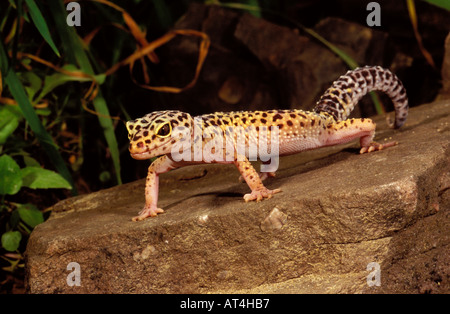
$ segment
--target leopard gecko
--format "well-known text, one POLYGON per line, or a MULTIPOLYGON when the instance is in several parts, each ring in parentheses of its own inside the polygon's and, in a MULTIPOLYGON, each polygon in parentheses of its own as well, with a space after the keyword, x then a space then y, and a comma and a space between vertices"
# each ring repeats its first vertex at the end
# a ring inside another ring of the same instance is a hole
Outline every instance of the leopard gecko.
POLYGON ((259 111, 217 112, 194 117, 187 113, 174 110, 156 111, 126 123, 130 143, 128 148, 132 158, 139 160, 160 156, 149 165, 145 188, 145 206, 132 221, 138 221, 162 213, 164 209, 158 208, 159 175, 173 169, 194 164, 211 163, 234 164, 252 191, 244 196, 245 202, 253 200, 259 201, 265 198, 270 198, 281 190, 277 189, 270 190, 261 183, 265 178, 276 175, 273 167, 258 174, 250 162, 251 158, 259 158, 267 165, 268 158, 293 154, 321 147, 346 143, 359 138, 361 147, 360 153, 372 152, 396 145, 396 141, 380 144, 373 141, 376 125, 371 119, 365 118, 346 119, 362 97, 372 90, 382 91, 390 97, 394 105, 395 115, 394 128, 399 128, 404 124, 408 113, 408 99, 402 83, 395 74, 378 66, 366 66, 352 70, 341 76, 322 95, 311 112, 296 109, 259 111), (250 150, 251 142, 261 146, 263 137, 269 150, 250 150), (244 149, 237 149, 239 144, 243 144, 244 149))

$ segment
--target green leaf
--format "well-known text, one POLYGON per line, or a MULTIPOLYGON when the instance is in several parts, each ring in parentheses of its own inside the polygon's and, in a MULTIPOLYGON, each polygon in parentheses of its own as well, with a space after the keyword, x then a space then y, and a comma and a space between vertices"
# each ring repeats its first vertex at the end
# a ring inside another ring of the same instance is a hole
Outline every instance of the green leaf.
POLYGON ((17 250, 20 244, 22 237, 21 233, 18 231, 8 231, 3 234, 1 238, 1 241, 3 248, 7 250, 12 252, 17 250))
POLYGON ((32 19, 36 27, 44 39, 49 45, 58 57, 60 57, 60 54, 54 43, 52 39, 46 22, 34 0, 25 0, 25 1, 27 5, 32 19))
POLYGON ((22 177, 23 182, 22 185, 33 189, 63 188, 67 189, 71 189, 71 185, 59 174, 50 170, 45 169, 38 167, 27 167, 20 170, 22 177))
MULTIPOLYGON (((14 98, 17 102, 25 118, 38 139, 41 143, 45 151, 58 171, 68 182, 70 182, 73 188, 73 193, 76 194, 76 190, 71 175, 62 158, 50 134, 46 131, 33 108, 28 98, 22 85, 15 72, 10 68, 5 77, 4 80, 14 98)), ((4 47, 0 40, 0 55, 4 47)))
MULTIPOLYGON (((41 91, 39 95, 35 100, 36 103, 44 97, 44 96, 57 87, 67 82, 72 81, 85 82, 92 81, 92 79, 88 77, 73 76, 58 72, 51 75, 45 77, 44 86, 41 91)), ((100 85, 105 81, 106 75, 101 74, 99 75, 95 75, 94 78, 100 85)), ((69 64, 63 67, 65 70, 73 72, 74 71, 81 71, 73 65, 69 64)))
POLYGON ((28 167, 40 167, 40 163, 35 159, 34 158, 27 155, 23 155, 24 164, 28 167))
POLYGON ((24 204, 22 205, 21 205, 16 209, 22 221, 32 228, 41 223, 44 222, 44 218, 42 212, 38 210, 39 209, 35 206, 31 204, 24 204))
POLYGON ((20 74, 20 77, 24 83, 24 87, 27 93, 30 100, 31 101, 32 101, 36 93, 41 89, 42 83, 42 79, 37 75, 33 72, 26 72, 20 74))
POLYGON ((1 106, 0 109, 0 145, 4 144, 9 136, 15 131, 19 124, 19 120, 20 120, 22 116, 19 108, 12 106, 1 106))
POLYGON ((13 195, 17 193, 20 189, 22 185, 22 177, 20 172, 20 168, 16 162, 8 155, 2 155, 0 158, 0 195, 4 195, 6 194, 13 195))

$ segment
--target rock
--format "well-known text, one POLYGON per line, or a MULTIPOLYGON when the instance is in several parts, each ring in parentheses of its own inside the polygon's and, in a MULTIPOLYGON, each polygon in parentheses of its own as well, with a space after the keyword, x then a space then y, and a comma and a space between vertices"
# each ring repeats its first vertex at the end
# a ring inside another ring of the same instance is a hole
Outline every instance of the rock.
POLYGON ((52 207, 51 217, 31 233, 26 252, 27 291, 31 293, 215 293, 220 292, 279 293, 429 293, 450 293, 449 279, 450 139, 450 100, 446 99, 412 109, 404 127, 398 130, 389 130, 383 117, 375 117, 378 127, 377 140, 394 139, 400 144, 379 152, 359 155, 357 143, 325 148, 281 158, 277 177, 265 181, 268 188, 281 188, 282 192, 265 201, 245 203, 242 198, 249 188, 238 181, 239 173, 232 165, 203 165, 181 168, 160 176, 160 206, 166 210, 164 214, 137 223, 130 220, 144 205, 144 180, 65 200, 52 207), (80 265, 81 286, 68 286, 67 278, 71 272, 67 267, 72 261, 80 265), (367 265, 374 262, 380 266, 381 286, 369 286, 367 265), (270 232, 260 229, 264 219, 279 216, 264 227, 270 232))

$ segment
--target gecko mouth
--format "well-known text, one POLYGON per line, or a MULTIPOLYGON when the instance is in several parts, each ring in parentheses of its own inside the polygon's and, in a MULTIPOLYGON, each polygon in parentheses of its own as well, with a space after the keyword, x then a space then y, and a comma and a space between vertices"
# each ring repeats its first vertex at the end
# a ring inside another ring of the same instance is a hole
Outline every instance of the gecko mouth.
POLYGON ((151 152, 147 150, 147 151, 142 152, 138 153, 130 153, 131 157, 134 159, 139 160, 143 160, 148 159, 154 157, 149 153, 151 152))
MULTIPOLYGON (((164 147, 167 143, 169 143, 171 139, 169 138, 170 139, 165 142, 160 144, 158 147, 151 149, 148 148, 144 151, 134 153, 130 151, 130 154, 133 159, 139 160, 143 160, 148 159, 159 156, 164 155, 166 150, 160 148, 164 147)), ((170 153, 170 148, 169 151, 170 153)))

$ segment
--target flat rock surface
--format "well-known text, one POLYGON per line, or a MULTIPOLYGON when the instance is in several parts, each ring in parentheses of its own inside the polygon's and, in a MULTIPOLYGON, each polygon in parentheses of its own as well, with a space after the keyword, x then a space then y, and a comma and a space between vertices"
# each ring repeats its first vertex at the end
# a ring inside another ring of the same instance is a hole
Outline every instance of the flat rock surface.
POLYGON ((247 185, 238 181, 239 172, 232 165, 203 165, 186 167, 161 175, 159 206, 165 209, 165 214, 139 222, 130 221, 144 205, 144 180, 65 200, 55 205, 51 217, 32 232, 26 252, 27 288, 30 293, 218 293, 222 292, 261 293, 373 293, 387 292, 406 293, 449 292, 450 255, 449 251, 450 167, 450 99, 443 100, 413 108, 405 126, 398 130, 388 129, 384 117, 377 117, 377 141, 394 140, 400 144, 382 151, 360 155, 357 142, 321 149, 281 158, 277 176, 264 182, 268 188, 279 188, 283 191, 267 201, 244 203, 242 196, 250 191, 247 185), (66 268, 71 261, 80 264, 81 286, 68 286, 67 277, 72 271, 66 268), (366 267, 374 262, 379 265, 382 285, 368 286, 367 279, 373 270, 366 267))

